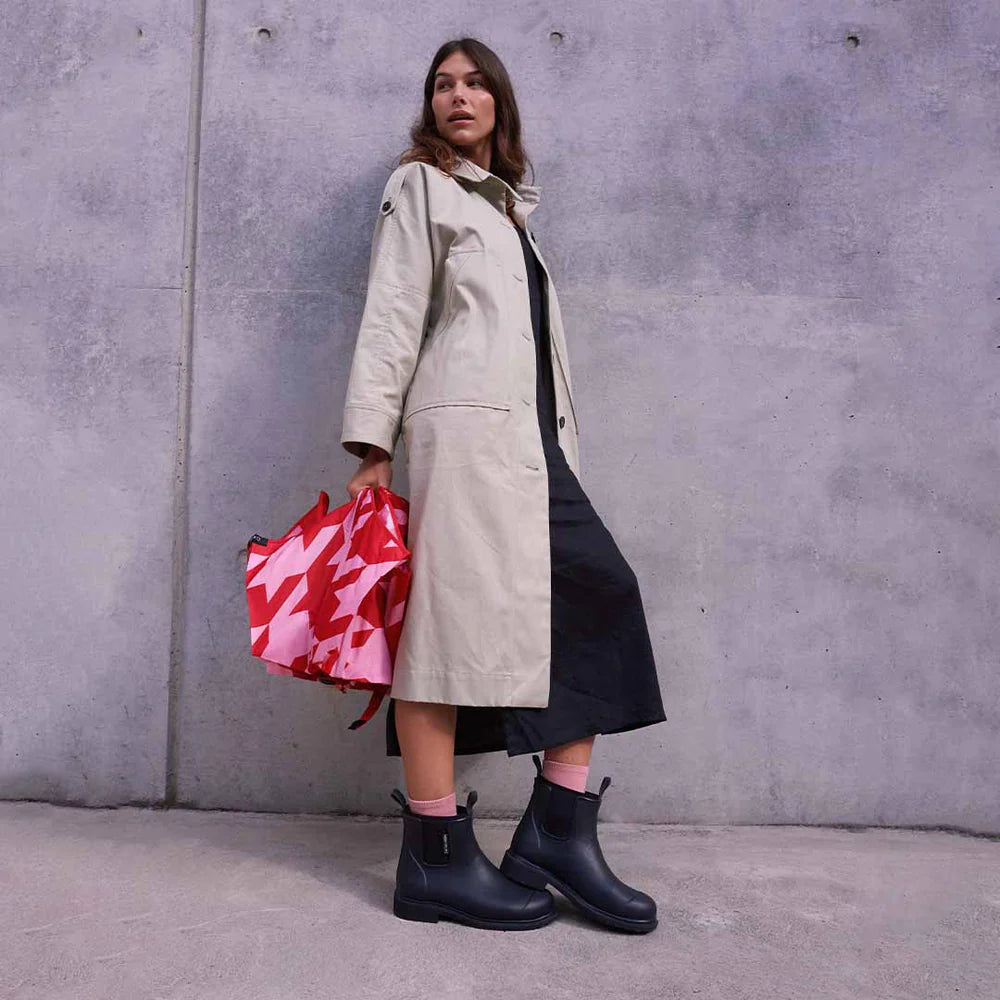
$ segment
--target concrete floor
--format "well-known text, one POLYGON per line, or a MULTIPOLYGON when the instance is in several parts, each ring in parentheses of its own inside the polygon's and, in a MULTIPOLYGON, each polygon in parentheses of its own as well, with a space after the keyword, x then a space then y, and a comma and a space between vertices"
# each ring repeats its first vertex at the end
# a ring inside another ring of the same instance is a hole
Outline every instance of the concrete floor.
MULTIPOLYGON (((658 901, 660 926, 648 936, 625 935, 585 922, 557 892, 561 918, 541 930, 507 933, 399 920, 390 909, 401 826, 398 818, 353 818, 131 808, 81 809, 34 803, 0 803, 0 998, 255 1000, 468 998, 478 1000, 617 998, 790 998, 997 1000, 1000 989, 1000 841, 948 833, 784 827, 709 827, 600 824, 600 837, 608 861, 623 879, 651 893, 658 901)), ((477 835, 487 855, 499 863, 515 822, 476 818, 477 835)))

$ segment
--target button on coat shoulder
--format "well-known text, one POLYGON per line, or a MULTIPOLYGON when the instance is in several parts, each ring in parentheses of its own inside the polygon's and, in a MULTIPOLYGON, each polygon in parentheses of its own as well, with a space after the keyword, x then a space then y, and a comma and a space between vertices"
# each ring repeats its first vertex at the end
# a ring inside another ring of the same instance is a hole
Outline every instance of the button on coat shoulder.
POLYGON ((415 161, 398 166, 386 181, 375 216, 365 303, 349 372, 341 432, 342 447, 358 457, 372 443, 394 456, 400 436, 404 440, 410 484, 408 539, 413 577, 394 670, 392 697, 454 704, 544 707, 548 701, 551 609, 548 522, 548 481, 535 403, 535 353, 526 270, 519 237, 505 210, 505 195, 513 193, 514 210, 543 266, 560 442, 570 468, 579 476, 578 437, 566 342, 552 276, 526 219, 539 203, 540 187, 521 184, 514 187, 465 158, 449 175, 430 164, 415 161))

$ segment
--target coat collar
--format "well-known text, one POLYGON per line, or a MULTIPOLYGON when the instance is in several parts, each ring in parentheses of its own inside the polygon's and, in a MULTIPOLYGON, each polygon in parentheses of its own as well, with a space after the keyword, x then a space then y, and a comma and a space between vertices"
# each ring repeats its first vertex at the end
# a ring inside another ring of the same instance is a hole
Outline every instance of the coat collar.
POLYGON ((519 183, 514 188, 501 178, 465 157, 460 156, 457 166, 452 169, 452 174, 478 184, 489 183, 502 186, 505 191, 509 191, 514 199, 514 213, 524 220, 539 203, 541 187, 537 185, 530 185, 519 183))

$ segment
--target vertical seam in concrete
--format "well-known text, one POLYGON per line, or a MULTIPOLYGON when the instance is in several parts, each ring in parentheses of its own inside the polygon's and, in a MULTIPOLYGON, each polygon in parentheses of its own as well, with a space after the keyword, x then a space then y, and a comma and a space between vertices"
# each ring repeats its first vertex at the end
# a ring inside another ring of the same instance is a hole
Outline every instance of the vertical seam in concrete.
POLYGON ((192 59, 189 92, 183 243, 183 264, 179 353, 177 367, 177 390, 178 400, 173 477, 173 531, 171 605, 171 632, 167 697, 166 757, 163 804, 168 807, 176 804, 178 776, 178 721, 184 647, 186 560, 188 545, 188 488, 191 412, 192 366, 197 237, 199 168, 204 70, 206 0, 193 0, 192 59))

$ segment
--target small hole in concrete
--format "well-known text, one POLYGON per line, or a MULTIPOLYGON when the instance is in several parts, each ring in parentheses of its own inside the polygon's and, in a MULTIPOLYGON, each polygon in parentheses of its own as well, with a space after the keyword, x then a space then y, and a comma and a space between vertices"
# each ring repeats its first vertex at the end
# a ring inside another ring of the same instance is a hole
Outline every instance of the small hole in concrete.
POLYGON ((269 40, 272 34, 270 29, 265 27, 257 28, 257 37, 262 40, 269 40))
POLYGON ((845 40, 845 44, 850 48, 854 48, 858 47, 860 43, 860 39, 858 35, 854 34, 848 34, 845 40))
POLYGON ((563 42, 564 38, 563 34, 558 31, 552 31, 549 36, 549 40, 554 44, 560 44, 563 42))

